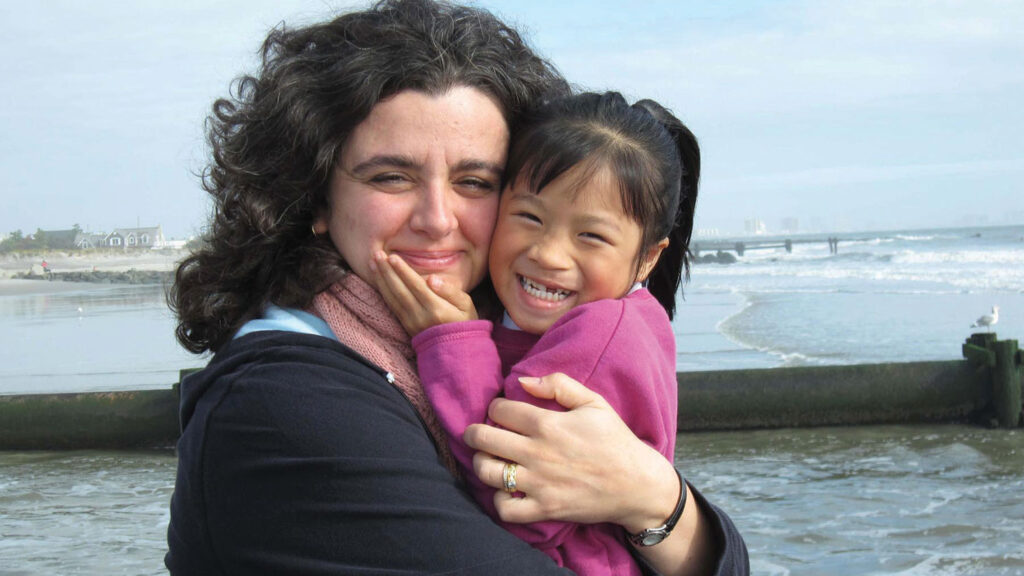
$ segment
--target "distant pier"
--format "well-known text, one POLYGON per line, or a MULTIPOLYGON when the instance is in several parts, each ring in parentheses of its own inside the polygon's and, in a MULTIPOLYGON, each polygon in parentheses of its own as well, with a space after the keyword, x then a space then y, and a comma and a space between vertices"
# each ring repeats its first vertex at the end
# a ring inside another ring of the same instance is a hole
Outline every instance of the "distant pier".
POLYGON ((787 253, 792 253, 794 244, 828 244, 830 253, 838 254, 839 239, 835 237, 821 238, 782 239, 776 238, 757 240, 750 240, 732 241, 728 240, 718 241, 702 241, 690 243, 690 251, 698 258, 702 252, 735 252, 737 256, 743 256, 745 252, 750 251, 784 248, 787 253))

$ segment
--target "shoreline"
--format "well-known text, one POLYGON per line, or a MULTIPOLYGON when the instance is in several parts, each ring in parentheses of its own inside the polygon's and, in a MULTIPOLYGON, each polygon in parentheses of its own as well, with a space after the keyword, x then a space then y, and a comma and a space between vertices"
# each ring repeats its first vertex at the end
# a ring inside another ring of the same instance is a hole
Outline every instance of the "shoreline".
POLYGON ((13 296, 20 296, 41 295, 93 290, 118 286, 117 284, 103 284, 59 281, 59 280, 52 281, 24 279, 0 278, 0 297, 13 296))
POLYGON ((33 253, 16 253, 0 255, 0 297, 59 293, 102 289, 134 283, 139 284, 166 284, 179 262, 189 254, 186 250, 91 251, 52 251, 33 253), (52 276, 47 277, 41 264, 45 261, 52 276))
POLYGON ((0 278, 11 278, 14 274, 25 273, 43 274, 42 264, 45 260, 50 271, 58 273, 75 272, 126 272, 130 270, 169 272, 173 271, 180 260, 189 255, 187 250, 140 250, 130 251, 108 250, 89 250, 87 251, 53 251, 34 253, 15 253, 0 255, 0 278))

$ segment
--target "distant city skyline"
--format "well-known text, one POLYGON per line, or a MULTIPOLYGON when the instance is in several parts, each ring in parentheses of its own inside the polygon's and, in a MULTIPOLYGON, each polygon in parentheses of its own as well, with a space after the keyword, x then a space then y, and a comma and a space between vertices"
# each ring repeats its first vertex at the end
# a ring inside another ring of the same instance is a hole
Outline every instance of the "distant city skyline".
MULTIPOLYGON (((746 220, 761 220, 769 234, 795 222, 799 230, 844 231, 1024 224, 1024 110, 1018 101, 1024 92, 1024 4, 1000 2, 855 1, 839 3, 788 0, 721 3, 656 0, 635 8, 612 2, 487 0, 479 2, 525 32, 532 45, 553 61, 571 82, 588 89, 618 89, 630 99, 654 98, 672 109, 699 137, 704 157, 696 229, 730 235, 744 234, 746 220)), ((197 178, 207 159, 202 124, 213 100, 226 94, 232 78, 255 69, 257 51, 268 30, 283 21, 290 25, 320 20, 357 3, 316 0, 127 3, 102 1, 86 4, 58 0, 42 3, 3 3, 0 12, 9 29, 0 40, 0 73, 5 87, 0 114, 0 236, 16 230, 83 228, 94 232, 135 225, 161 226, 169 238, 185 238, 203 229, 210 207, 197 178)))

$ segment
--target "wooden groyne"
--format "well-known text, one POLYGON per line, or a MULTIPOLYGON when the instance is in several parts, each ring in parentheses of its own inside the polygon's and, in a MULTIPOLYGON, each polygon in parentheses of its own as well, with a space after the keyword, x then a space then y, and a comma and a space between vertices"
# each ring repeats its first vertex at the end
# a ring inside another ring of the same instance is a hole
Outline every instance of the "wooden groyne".
POLYGON ((0 396, 0 450, 38 450, 160 448, 173 446, 179 434, 178 411, 179 400, 178 385, 166 389, 156 390, 0 396))
POLYGON ((964 360, 695 372, 679 373, 679 431, 686 431, 906 423, 971 422, 995 427, 1018 428, 1022 419, 1021 372, 1024 356, 1015 340, 998 340, 995 334, 979 333, 971 336, 962 346, 964 360))
MULTIPOLYGON (((974 334, 962 345, 964 360, 693 372, 679 373, 679 428, 681 432, 815 426, 965 422, 1010 429, 1021 426, 1022 409, 1021 376, 1024 355, 1016 340, 998 340, 995 334, 974 334)), ((170 448, 178 438, 178 385, 165 390, 0 396, 0 450, 28 450, 170 448)))

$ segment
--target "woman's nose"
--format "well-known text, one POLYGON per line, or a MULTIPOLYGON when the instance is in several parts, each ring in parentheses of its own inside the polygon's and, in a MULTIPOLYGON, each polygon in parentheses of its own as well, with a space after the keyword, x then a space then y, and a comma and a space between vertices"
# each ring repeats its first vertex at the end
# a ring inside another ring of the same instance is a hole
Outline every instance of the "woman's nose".
POLYGON ((424 234, 433 239, 438 239, 446 236, 458 227, 458 220, 454 212, 457 202, 454 191, 445 183, 432 183, 425 185, 410 220, 410 225, 413 230, 424 234))

